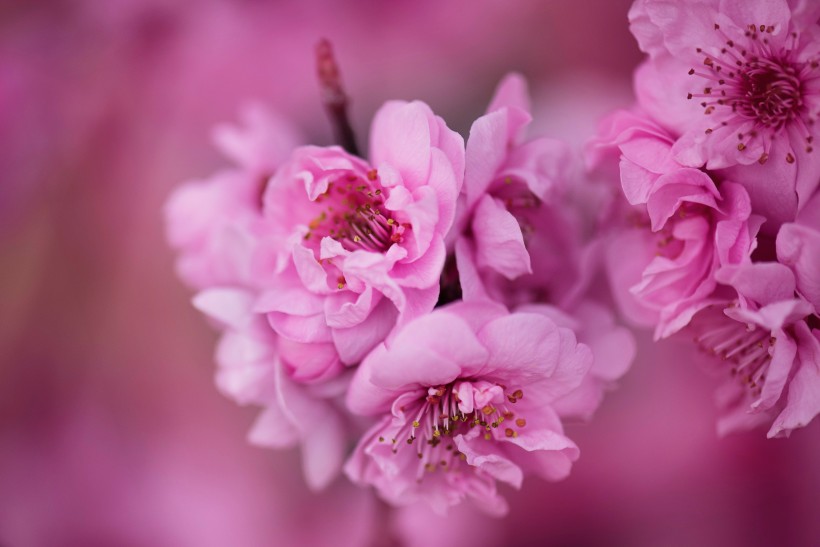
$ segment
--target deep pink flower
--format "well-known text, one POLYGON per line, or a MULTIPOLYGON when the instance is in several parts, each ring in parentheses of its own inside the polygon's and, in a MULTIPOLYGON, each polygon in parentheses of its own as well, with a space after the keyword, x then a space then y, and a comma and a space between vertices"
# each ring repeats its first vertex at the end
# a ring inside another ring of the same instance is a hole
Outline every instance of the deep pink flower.
POLYGON ((712 362, 713 368, 730 377, 718 393, 718 403, 723 413, 718 423, 718 431, 722 434, 773 422, 768 437, 788 436, 791 430, 807 425, 820 411, 820 335, 816 311, 811 304, 795 296, 796 285, 793 273, 781 264, 770 262, 727 267, 718 272, 718 279, 736 289, 740 300, 715 303, 698 314, 692 324, 696 342, 707 352, 719 358, 712 362))
POLYGON ((266 314, 274 330, 285 339, 299 345, 300 356, 291 358, 291 362, 329 358, 325 366, 357 363, 397 324, 432 309, 438 297, 440 276, 446 255, 444 238, 454 220, 456 200, 462 185, 464 162, 463 139, 453 131, 423 103, 388 102, 377 114, 372 125, 370 164, 336 147, 299 147, 269 182, 264 198, 265 237, 256 260, 266 288, 255 310, 266 314), (322 355, 311 355, 315 347, 322 355))
POLYGON ((720 266, 748 261, 755 244, 755 239, 760 220, 752 216, 748 193, 738 184, 724 180, 718 188, 709 176, 701 170, 683 167, 675 160, 672 148, 673 139, 658 126, 632 113, 617 112, 602 124, 602 137, 591 147, 595 158, 603 154, 604 136, 621 152, 621 184, 626 199, 633 208, 623 208, 621 222, 607 248, 606 262, 614 293, 627 315, 643 324, 656 324, 655 336, 659 338, 668 336, 686 325, 693 314, 702 307, 716 286, 713 274, 720 266))
POLYGON ((553 254, 567 255, 578 251, 578 245, 560 249, 557 253, 550 253, 540 240, 561 222, 553 218, 562 211, 548 212, 546 203, 556 196, 566 177, 568 158, 566 146, 561 142, 546 138, 524 139, 525 131, 531 120, 526 84, 521 76, 511 73, 500 83, 486 114, 473 123, 466 148, 466 168, 464 190, 464 225, 457 243, 457 257, 465 299, 484 296, 488 290, 496 298, 503 298, 492 285, 504 284, 502 279, 517 280, 516 286, 532 284, 520 278, 537 270, 539 277, 549 277, 554 273, 543 260, 551 261, 553 254))
POLYGON ((348 392, 347 405, 354 413, 381 418, 362 439, 344 470, 357 483, 374 485, 385 500, 400 506, 425 501, 439 514, 469 497, 482 509, 493 514, 504 514, 507 505, 496 491, 496 479, 520 488, 525 471, 553 480, 566 477, 579 449, 563 433, 561 422, 552 404, 580 386, 591 365, 592 357, 589 348, 576 342, 574 334, 540 314, 522 313, 509 314, 498 305, 460 303, 439 309, 408 324, 393 339, 377 347, 359 367, 348 392))
POLYGON ((167 235, 170 243, 180 254, 177 264, 177 272, 185 282, 198 289, 215 286, 252 286, 256 284, 252 270, 252 259, 258 241, 261 216, 261 195, 267 180, 300 140, 295 131, 284 121, 259 106, 250 106, 242 112, 243 127, 219 126, 214 130, 214 141, 222 152, 236 163, 236 167, 218 172, 206 180, 189 182, 176 189, 166 204, 167 235))
POLYGON ((263 412, 257 419, 249 435, 249 442, 275 448, 301 446, 304 474, 308 485, 314 489, 324 488, 338 475, 345 455, 348 431, 341 402, 350 379, 349 375, 333 375, 310 382, 298 377, 298 373, 311 366, 301 362, 297 368, 283 357, 282 345, 287 343, 272 332, 263 316, 253 312, 255 297, 251 291, 232 288, 214 288, 200 292, 194 299, 195 306, 219 324, 224 331, 220 339, 216 354, 218 369, 215 381, 221 392, 242 405, 251 404, 264 407, 263 412))
POLYGON ((714 170, 728 168, 725 176, 744 185, 751 197, 754 208, 771 220, 764 228, 773 233, 780 223, 792 220, 814 192, 820 179, 820 156, 814 149, 818 133, 817 118, 820 113, 820 6, 816 2, 776 0, 748 2, 737 0, 696 0, 685 2, 665 0, 637 0, 629 13, 632 32, 651 59, 636 72, 636 91, 640 104, 655 118, 680 137, 674 145, 675 158, 684 165, 714 170))

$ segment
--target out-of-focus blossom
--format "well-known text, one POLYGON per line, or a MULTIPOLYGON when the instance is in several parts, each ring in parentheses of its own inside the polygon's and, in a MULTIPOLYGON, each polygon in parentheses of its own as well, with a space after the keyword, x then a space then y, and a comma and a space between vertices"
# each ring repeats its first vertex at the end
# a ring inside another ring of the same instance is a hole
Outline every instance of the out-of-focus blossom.
POLYGON ((492 304, 455 303, 416 320, 399 331, 395 338, 377 347, 358 369, 347 396, 348 407, 355 413, 381 417, 360 442, 345 469, 349 477, 357 483, 374 485, 383 498, 396 505, 407 505, 423 501, 440 514, 470 497, 480 509, 495 515, 506 513, 506 504, 496 491, 497 479, 520 489, 525 472, 553 480, 565 478, 578 454, 576 445, 564 435, 560 419, 552 405, 555 401, 580 386, 593 361, 588 346, 577 343, 574 334, 540 314, 522 313, 508 314, 504 309, 492 304))
POLYGON ((216 128, 213 137, 219 149, 237 164, 235 168, 221 171, 204 181, 189 182, 175 190, 165 207, 168 237, 171 244, 180 254, 177 265, 178 275, 197 290, 215 286, 256 286, 252 273, 252 258, 261 235, 261 196, 267 180, 287 157, 301 139, 287 123, 258 105, 252 105, 243 112, 244 127, 224 125, 216 128))
POLYGON ((650 59, 636 74, 636 91, 639 102, 653 117, 675 133, 674 156, 681 164, 713 170, 728 168, 725 176, 744 185, 750 194, 754 208, 770 220, 765 229, 772 232, 781 223, 793 220, 815 191, 820 179, 820 157, 813 147, 818 134, 816 121, 820 110, 820 8, 816 2, 779 0, 746 2, 739 0, 696 0, 685 2, 661 0, 638 0, 629 13, 632 32, 650 59))
MULTIPOLYGON (((464 153, 463 140, 423 103, 388 102, 376 115, 371 132, 370 164, 336 147, 305 147, 297 149, 269 182, 264 198, 265 236, 260 253, 260 273, 268 290, 261 297, 255 310, 266 314, 275 332, 298 345, 308 353, 314 345, 322 349, 330 345, 337 353, 337 360, 350 365, 358 363, 396 324, 431 310, 439 296, 439 278, 446 255, 444 237, 454 220, 456 200, 463 180, 464 153)), ((306 355, 291 361, 298 364, 306 355)))

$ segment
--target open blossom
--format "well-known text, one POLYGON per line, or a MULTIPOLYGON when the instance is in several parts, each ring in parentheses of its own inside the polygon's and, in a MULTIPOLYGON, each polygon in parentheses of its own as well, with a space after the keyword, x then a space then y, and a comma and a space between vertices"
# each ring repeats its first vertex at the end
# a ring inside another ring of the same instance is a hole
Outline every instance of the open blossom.
MULTIPOLYGON (((465 225, 457 242, 457 258, 465 300, 485 296, 489 292, 494 299, 505 300, 502 287, 511 288, 513 284, 504 282, 516 280, 514 287, 525 290, 535 283, 526 276, 533 273, 539 278, 555 276, 553 255, 560 254, 563 260, 579 250, 579 245, 565 244, 560 248, 548 249, 550 244, 541 240, 555 231, 566 232, 561 211, 550 211, 548 204, 559 192, 568 167, 568 154, 564 143, 546 138, 525 139, 525 131, 531 120, 526 84, 521 76, 511 73, 500 83, 486 114, 473 123, 466 148, 466 168, 464 188, 465 225)), ((552 243, 568 243, 558 238, 553 238, 552 243)))
POLYGON ((182 279, 198 290, 214 286, 255 286, 252 270, 253 257, 259 236, 261 216, 261 195, 267 180, 300 140, 295 130, 284 121, 257 105, 251 105, 243 111, 243 127, 225 126, 216 127, 213 137, 219 149, 236 163, 236 167, 218 172, 206 180, 189 182, 176 189, 166 205, 167 230, 170 243, 180 254, 177 264, 177 271, 182 279))
POLYGON ((249 435, 249 440, 256 444, 276 448, 301 446, 304 474, 308 485, 314 489, 324 488, 338 475, 344 458, 349 428, 344 417, 342 401, 349 379, 349 374, 312 382, 294 379, 295 365, 282 358, 279 346, 282 342, 270 329, 263 315, 253 312, 255 297, 251 291, 235 288, 213 288, 200 292, 194 299, 195 306, 219 324, 224 330, 215 354, 218 367, 216 384, 224 394, 241 404, 252 404, 264 407, 249 435))
POLYGON ((718 278, 738 291, 739 300, 714 304, 696 316, 692 324, 696 342, 709 353, 718 357, 712 365, 727 376, 727 381, 718 393, 718 403, 724 413, 717 425, 720 433, 746 429, 774 421, 768 433, 769 437, 786 436, 794 429, 807 425, 820 411, 820 333, 816 308, 795 294, 795 279, 791 271, 780 263, 764 262, 729 267, 719 272, 718 278))
POLYGON ((507 505, 495 489, 498 480, 520 488, 525 471, 553 480, 565 478, 578 454, 577 446, 565 436, 553 403, 580 386, 593 361, 588 346, 577 343, 573 333, 540 314, 508 312, 495 304, 457 303, 437 310, 404 326, 393 339, 377 347, 357 370, 347 395, 347 405, 355 413, 380 418, 363 438, 345 468, 349 477, 357 483, 374 485, 383 498, 398 506, 424 501, 439 514, 470 497, 478 507, 492 514, 504 514, 507 505))
POLYGON ((632 32, 651 59, 636 73, 636 92, 641 106, 679 137, 674 146, 675 157, 681 164, 713 170, 728 168, 724 175, 746 186, 755 209, 771 220, 764 228, 772 233, 780 223, 792 220, 814 192, 820 179, 820 156, 814 149, 818 131, 817 119, 820 114, 820 3, 807 1, 772 0, 749 2, 734 0, 697 0, 682 2, 663 0, 637 0, 629 13, 632 32))
POLYGON ((264 282, 267 291, 262 294, 255 310, 266 315, 272 327, 293 348, 292 363, 308 361, 322 369, 357 363, 398 323, 433 309, 439 295, 439 279, 446 255, 444 237, 454 220, 456 200, 462 185, 464 162, 463 138, 451 130, 422 102, 389 102, 376 114, 371 131, 370 163, 337 147, 299 147, 269 181, 264 197, 263 211, 266 234, 255 262, 258 270, 266 272, 264 282))
MULTIPOLYGON (((621 151, 621 184, 626 199, 634 208, 624 214, 628 222, 614 237, 607 251, 607 264, 614 293, 621 302, 631 300, 623 307, 643 324, 656 324, 656 338, 666 337, 685 326, 696 311, 705 305, 716 284, 714 274, 720 266, 747 261, 755 246, 755 238, 760 220, 751 215, 751 204, 743 186, 725 180, 719 186, 703 171, 682 166, 675 160, 672 148, 673 139, 659 127, 631 113, 617 112, 602 124, 602 131, 611 144, 621 151), (629 260, 624 260, 624 252, 629 252, 629 260)), ((603 155, 600 141, 592 147, 597 157, 603 155)))

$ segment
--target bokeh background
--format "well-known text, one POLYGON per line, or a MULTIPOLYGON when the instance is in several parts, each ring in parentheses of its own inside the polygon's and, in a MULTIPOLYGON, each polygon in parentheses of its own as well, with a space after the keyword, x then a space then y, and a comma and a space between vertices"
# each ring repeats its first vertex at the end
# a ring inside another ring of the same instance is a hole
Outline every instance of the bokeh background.
POLYGON ((521 492, 508 491, 512 514, 499 522, 464 510, 443 521, 422 512, 392 513, 372 496, 341 481, 319 497, 304 487, 296 451, 276 452, 249 446, 244 438, 257 410, 238 407, 220 395, 212 384, 215 334, 189 303, 191 293, 175 278, 172 254, 165 243, 162 206, 170 191, 184 179, 204 176, 227 163, 211 146, 210 129, 217 123, 235 120, 243 105, 255 100, 289 116, 319 145, 332 140, 316 89, 313 47, 321 36, 333 41, 352 103, 351 118, 363 143, 372 114, 385 99, 423 99, 463 134, 482 112, 498 79, 511 69, 525 73, 532 85, 538 129, 579 146, 608 109, 629 105, 631 72, 642 58, 627 27, 628 0, 319 1, 207 0, 8 0, 0 4, 0 546, 386 546, 461 545, 654 546, 817 545, 820 541, 820 430, 816 423, 786 440, 766 441, 764 430, 719 440, 714 431, 713 381, 702 373, 690 345, 673 340, 654 345, 647 333, 638 332, 639 354, 632 370, 608 398, 592 423, 568 426, 583 453, 569 480, 556 484, 528 481, 521 492))

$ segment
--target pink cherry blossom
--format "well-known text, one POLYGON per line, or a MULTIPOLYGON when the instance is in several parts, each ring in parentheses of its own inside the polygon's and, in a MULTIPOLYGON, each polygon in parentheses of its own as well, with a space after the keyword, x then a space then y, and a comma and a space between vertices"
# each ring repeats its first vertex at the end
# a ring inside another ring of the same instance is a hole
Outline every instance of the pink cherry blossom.
POLYGON ((568 167, 568 151, 562 142, 546 138, 524 139, 526 126, 531 122, 526 84, 521 76, 511 73, 500 83, 486 114, 472 124, 466 148, 465 199, 465 225, 457 242, 457 258, 465 299, 486 297, 488 290, 496 299, 504 299, 492 285, 505 285, 504 280, 516 280, 515 287, 521 289, 533 283, 525 277, 536 272, 540 278, 554 276, 550 254, 567 255, 578 251, 578 245, 567 244, 555 253, 549 253, 540 239, 553 228, 561 229, 562 211, 549 211, 547 205, 559 192, 564 184, 568 167))
POLYGON ((261 195, 267 180, 300 140, 295 130, 272 113, 257 105, 251 105, 242 112, 244 125, 240 127, 225 125, 216 128, 213 137, 220 150, 236 163, 236 167, 218 172, 206 180, 189 182, 176 189, 168 201, 166 207, 167 232, 170 243, 180 254, 176 265, 179 276, 190 285, 199 289, 214 286, 253 286, 252 259, 257 244, 259 223, 261 219, 261 195))
POLYGON ((629 13, 632 32, 651 59, 637 71, 635 84, 639 102, 656 120, 675 133, 674 156, 682 165, 727 171, 721 175, 745 185, 754 207, 771 221, 763 228, 772 234, 780 223, 792 220, 814 192, 820 179, 820 156, 814 149, 814 140, 819 136, 816 122, 820 109, 820 8, 816 2, 777 0, 746 2, 738 0, 694 0, 683 2, 664 0, 637 0, 629 13))
POLYGON ((720 266, 748 261, 755 244, 755 238, 760 220, 752 216, 748 194, 741 185, 726 180, 718 186, 704 171, 681 166, 674 158, 673 138, 660 127, 638 114, 618 112, 602 123, 601 136, 591 146, 592 162, 605 157, 605 141, 620 151, 621 184, 625 198, 632 207, 621 207, 619 223, 606 251, 606 261, 613 292, 627 314, 641 324, 656 325, 656 338, 666 337, 685 326, 696 311, 705 305, 716 284, 714 273, 720 266))
POLYGON ((404 326, 393 339, 377 347, 357 370, 346 399, 349 409, 358 414, 380 417, 377 423, 365 434, 344 470, 355 483, 374 485, 382 497, 394 505, 407 505, 423 501, 439 514, 468 498, 490 514, 506 513, 506 504, 495 489, 497 480, 519 488, 526 472, 552 480, 565 478, 578 454, 577 446, 565 436, 553 403, 580 386, 592 363, 590 348, 576 342, 574 334, 541 314, 521 313, 508 314, 502 307, 490 304, 457 303, 439 309, 404 326))
POLYGON ((439 279, 446 255, 444 238, 454 220, 456 200, 462 185, 464 165, 464 141, 423 103, 388 102, 376 115, 371 131, 370 163, 335 147, 304 147, 296 149, 269 182, 264 198, 265 239, 261 243, 255 265, 267 290, 256 305, 257 312, 266 313, 273 329, 284 339, 298 345, 299 357, 290 360, 295 363, 327 357, 326 348, 334 348, 330 359, 356 365, 378 342, 382 341, 396 324, 433 309, 439 295, 439 279), (319 357, 308 355, 314 349, 323 354, 319 357))
POLYGON ((723 414, 718 423, 718 431, 722 434, 773 422, 767 436, 788 436, 792 430, 807 425, 820 411, 820 334, 815 307, 795 295, 795 277, 787 267, 772 261, 727 267, 718 272, 718 279, 736 289, 740 300, 714 304, 697 315, 692 324, 696 342, 708 353, 717 356, 711 366, 729 378, 718 392, 718 402, 723 414))

